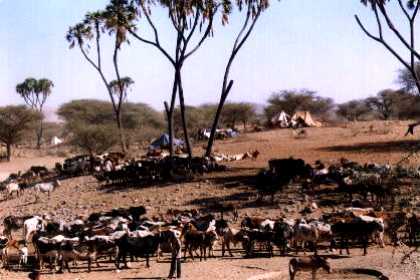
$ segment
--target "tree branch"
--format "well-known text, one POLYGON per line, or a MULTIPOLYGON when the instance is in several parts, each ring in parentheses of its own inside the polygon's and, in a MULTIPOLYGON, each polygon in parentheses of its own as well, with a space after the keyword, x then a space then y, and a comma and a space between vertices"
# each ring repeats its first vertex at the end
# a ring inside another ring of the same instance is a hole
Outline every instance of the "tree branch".
POLYGON ((380 2, 377 0, 375 0, 379 9, 381 13, 384 17, 386 21, 388 26, 399 39, 404 45, 407 49, 411 51, 416 57, 418 59, 420 59, 420 54, 413 49, 411 47, 405 39, 401 34, 395 27, 386 10, 385 5, 384 7, 385 4, 380 2))
POLYGON ((377 37, 371 34, 364 26, 357 15, 355 15, 355 18, 358 24, 364 33, 370 38, 382 44, 408 69, 412 72, 411 69, 410 65, 405 61, 402 58, 383 38, 377 37))
POLYGON ((411 21, 411 17, 408 12, 407 10, 404 6, 404 5, 401 0, 398 0, 399 5, 404 14, 407 18, 410 22, 411 21))

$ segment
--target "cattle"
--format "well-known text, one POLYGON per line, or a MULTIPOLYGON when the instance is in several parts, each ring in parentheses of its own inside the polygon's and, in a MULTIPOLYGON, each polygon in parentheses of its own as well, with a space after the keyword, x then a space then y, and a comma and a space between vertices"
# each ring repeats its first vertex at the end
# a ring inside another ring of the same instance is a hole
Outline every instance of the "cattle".
POLYGON ((254 253, 255 243, 260 243, 260 249, 265 248, 269 254, 270 257, 273 256, 273 249, 272 244, 271 244, 274 238, 274 232, 269 230, 251 229, 244 229, 244 233, 243 237, 242 246, 246 253, 246 256, 252 256, 254 253))
POLYGON ((177 228, 171 226, 166 228, 162 229, 159 230, 160 237, 160 241, 157 256, 157 261, 159 261, 162 253, 169 253, 173 254, 175 251, 180 250, 179 245, 181 243, 179 239, 181 235, 181 231, 177 228))
POLYGON ((54 182, 43 183, 39 183, 34 186, 34 188, 37 194, 36 196, 37 200, 38 198, 39 193, 47 193, 49 198, 50 196, 50 195, 57 187, 61 186, 61 182, 59 180, 55 180, 54 182))
POLYGON ((311 226, 313 226, 317 229, 318 233, 318 242, 330 242, 333 236, 332 237, 331 225, 320 221, 314 220, 316 221, 312 221, 308 224, 311 226))
POLYGON ((311 271, 312 273, 312 279, 316 279, 316 274, 319 269, 324 269, 326 272, 331 273, 331 266, 329 263, 325 258, 316 255, 314 256, 306 257, 294 258, 289 261, 289 272, 290 280, 294 280, 296 275, 298 271, 311 271))
POLYGON ((274 228, 275 221, 269 219, 254 217, 245 217, 241 222, 241 227, 244 228, 246 227, 252 229, 266 229, 273 230, 274 228))
POLYGON ((303 179, 307 178, 308 179, 312 177, 313 171, 311 166, 307 164, 301 159, 288 158, 286 159, 273 159, 269 161, 269 169, 260 171, 256 177, 256 187, 260 192, 262 200, 264 194, 271 194, 271 202, 273 202, 275 193, 295 180, 299 178, 303 179))
POLYGON ((407 230, 408 232, 409 241, 411 245, 416 245, 417 243, 418 238, 417 237, 420 232, 420 220, 417 216, 417 215, 413 213, 411 217, 408 218, 407 230))
POLYGON ((160 242, 160 238, 159 234, 154 234, 143 237, 129 237, 128 232, 121 237, 115 241, 118 251, 116 259, 115 264, 118 270, 120 267, 121 260, 127 268, 126 258, 127 254, 133 257, 144 257, 146 260, 146 267, 150 267, 149 260, 152 255, 156 254, 160 242))
POLYGON ((385 246, 384 239, 384 235, 385 227, 383 218, 377 218, 369 216, 362 215, 357 217, 354 219, 369 223, 374 223, 378 225, 378 229, 374 232, 374 238, 375 236, 377 242, 380 246, 382 248, 386 247, 385 246))
POLYGON ((237 230, 232 228, 228 228, 227 230, 223 232, 222 239, 222 257, 224 257, 225 253, 225 249, 226 247, 228 251, 230 256, 233 257, 233 256, 230 245, 233 244, 236 248, 237 244, 244 242, 244 230, 237 230))
POLYGON ((37 176, 42 177, 48 174, 49 173, 48 169, 44 166, 32 166, 30 169, 30 171, 34 173, 37 176))
POLYGON ((377 232, 382 230, 382 225, 374 221, 372 222, 367 222, 360 220, 353 220, 349 222, 341 221, 334 224, 331 227, 334 237, 340 238, 340 254, 342 253, 342 249, 346 248, 347 254, 350 254, 349 249, 349 240, 356 241, 361 241, 363 248, 363 254, 367 256, 367 250, 369 239, 377 232))
POLYGON ((215 229, 205 230, 207 231, 198 230, 195 226, 188 222, 184 227, 181 234, 181 238, 184 237, 184 259, 186 259, 186 254, 188 250, 190 256, 194 261, 193 251, 200 250, 200 256, 200 262, 204 256, 205 261, 206 259, 206 251, 208 248, 211 252, 214 241, 218 239, 215 229))
POLYGON ((285 256, 286 253, 288 242, 292 237, 293 233, 293 224, 289 223, 283 219, 279 219, 281 220, 275 222, 274 229, 274 234, 273 243, 281 250, 281 254, 285 256))
POLYGON ((310 242, 313 246, 313 248, 316 255, 317 253, 317 244, 319 237, 319 232, 317 226, 308 224, 302 220, 298 220, 293 227, 292 242, 295 246, 296 250, 296 254, 298 254, 299 246, 298 246, 301 241, 301 245, 304 252, 305 252, 305 243, 310 242))

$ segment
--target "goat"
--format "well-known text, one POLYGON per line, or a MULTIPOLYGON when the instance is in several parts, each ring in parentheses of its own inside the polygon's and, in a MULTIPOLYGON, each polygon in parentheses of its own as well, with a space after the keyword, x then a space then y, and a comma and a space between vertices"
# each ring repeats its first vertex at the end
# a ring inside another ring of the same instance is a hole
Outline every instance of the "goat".
POLYGON ((29 243, 31 241, 30 238, 33 235, 37 232, 44 229, 44 221, 41 217, 37 216, 32 217, 24 221, 23 226, 23 233, 25 240, 25 242, 29 243))
POLYGON ((100 266, 97 260, 97 253, 94 249, 90 248, 85 252, 82 253, 74 249, 72 244, 71 243, 67 243, 63 245, 62 246, 60 253, 61 264, 60 267, 60 273, 62 270, 64 265, 67 269, 69 273, 70 271, 69 262, 72 261, 74 262, 79 260, 80 261, 87 261, 88 263, 88 272, 91 272, 91 266, 92 262, 96 262, 97 267, 101 267, 100 266))
POLYGON ((28 249, 26 245, 25 246, 19 249, 19 268, 23 267, 21 266, 26 266, 28 262, 28 249))
POLYGON ((5 186, 6 197, 8 198, 12 198, 15 192, 18 198, 21 192, 21 189, 18 183, 10 183, 5 186))
POLYGON ((49 198, 52 191, 53 192, 57 187, 61 186, 61 182, 58 180, 53 181, 55 182, 41 183, 36 184, 34 188, 37 194, 36 196, 36 200, 38 200, 38 194, 41 193, 47 193, 49 198))
POLYGON ((322 268, 323 269, 329 273, 331 273, 331 267, 329 263, 325 258, 315 255, 315 256, 296 258, 291 259, 289 262, 289 270, 290 280, 294 280, 295 276, 298 271, 303 271, 308 270, 312 271, 312 279, 316 279, 316 275, 317 271, 318 270, 322 268))
POLYGON ((24 223, 24 221, 33 217, 34 216, 26 216, 22 217, 12 216, 6 216, 8 217, 4 218, 3 223, 4 228, 3 233, 5 235, 9 238, 11 239, 12 238, 11 234, 13 230, 14 231, 18 230, 23 227, 24 223))
POLYGON ((242 230, 237 230, 232 228, 228 228, 224 233, 223 231, 222 240, 222 257, 224 257, 225 253, 225 249, 226 247, 228 251, 230 256, 233 257, 233 256, 230 245, 232 244, 236 247, 239 243, 244 241, 244 231, 242 230))

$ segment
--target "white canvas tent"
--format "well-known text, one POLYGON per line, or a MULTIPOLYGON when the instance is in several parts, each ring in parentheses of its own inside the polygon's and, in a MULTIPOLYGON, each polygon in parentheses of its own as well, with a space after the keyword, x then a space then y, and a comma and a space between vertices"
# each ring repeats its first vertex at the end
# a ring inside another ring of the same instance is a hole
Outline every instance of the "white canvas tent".
POLYGON ((297 127, 300 125, 306 126, 309 127, 321 127, 322 125, 322 123, 313 119, 309 111, 297 111, 293 116, 291 120, 292 125, 293 127, 297 127))
POLYGON ((283 111, 281 111, 272 117, 271 122, 272 125, 277 126, 283 128, 288 128, 290 125, 291 118, 288 114, 283 111))
POLYGON ((64 141, 56 136, 54 136, 51 140, 51 144, 52 146, 56 146, 62 144, 63 142, 64 141))

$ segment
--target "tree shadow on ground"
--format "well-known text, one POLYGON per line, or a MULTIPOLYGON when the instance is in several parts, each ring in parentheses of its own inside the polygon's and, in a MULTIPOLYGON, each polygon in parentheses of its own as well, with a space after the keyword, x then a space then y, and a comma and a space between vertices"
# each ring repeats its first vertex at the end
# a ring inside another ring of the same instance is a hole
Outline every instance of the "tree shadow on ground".
POLYGON ((134 190, 142 189, 151 188, 155 187, 160 188, 168 187, 174 184, 176 184, 176 182, 155 182, 151 183, 137 182, 125 182, 123 183, 108 183, 110 184, 105 183, 101 184, 98 188, 98 190, 103 192, 106 193, 111 193, 123 191, 134 190))
POLYGON ((397 141, 375 142, 358 143, 353 145, 343 145, 324 147, 317 149, 321 151, 334 152, 359 152, 374 153, 397 152, 411 152, 416 150, 420 150, 420 140, 401 140, 397 141))
POLYGON ((255 186, 255 169, 245 168, 232 168, 228 171, 209 173, 202 175, 195 175, 192 177, 184 178, 180 178, 176 180, 153 181, 141 180, 134 182, 108 183, 103 182, 99 187, 99 190, 108 193, 110 193, 128 190, 150 188, 155 187, 162 188, 171 186, 175 184, 191 183, 198 182, 208 181, 214 184, 221 185, 227 188, 232 188, 243 185, 255 186))

